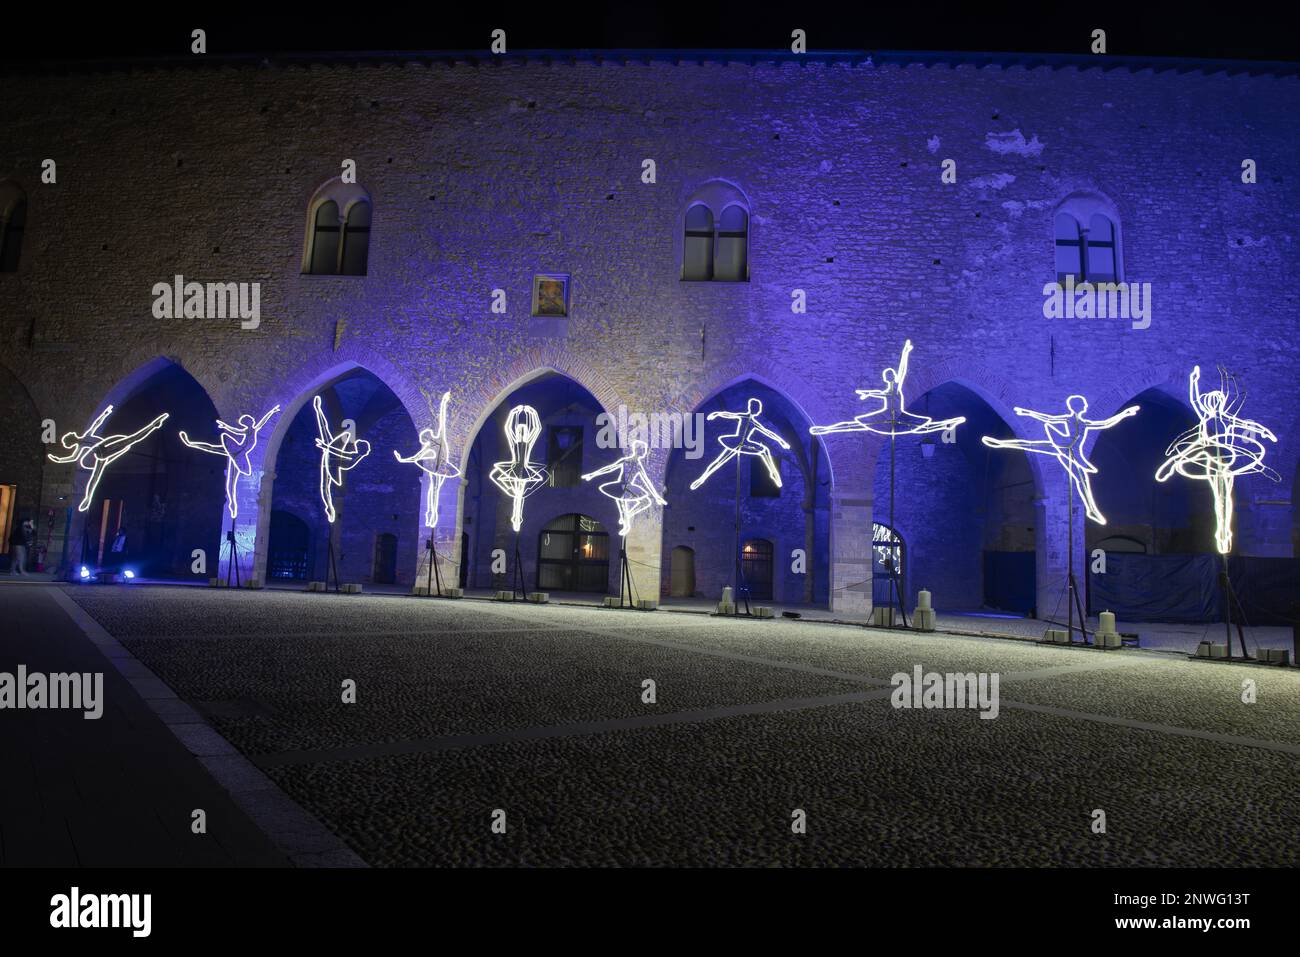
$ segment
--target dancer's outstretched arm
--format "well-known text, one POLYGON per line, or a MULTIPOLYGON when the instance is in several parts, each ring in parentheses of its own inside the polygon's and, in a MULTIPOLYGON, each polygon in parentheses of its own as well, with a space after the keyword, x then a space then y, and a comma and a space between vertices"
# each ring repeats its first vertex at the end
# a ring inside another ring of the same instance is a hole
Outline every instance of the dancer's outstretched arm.
POLYGON ((854 391, 858 396, 860 400, 865 400, 871 398, 887 398, 889 392, 884 389, 858 389, 854 391))
POLYGON ((89 436, 94 435, 114 411, 114 406, 108 405, 96 420, 95 419, 85 434, 85 436, 89 436))
POLYGON ((909 357, 913 347, 910 339, 905 341, 899 364, 895 372, 895 385, 901 389, 907 373, 909 357))
POLYGON ((1088 428, 1094 430, 1101 430, 1106 429, 1116 424, 1124 419, 1135 415, 1141 408, 1135 405, 1124 409, 1115 415, 1103 420, 1095 421, 1084 419, 1083 424, 1088 428))
POLYGON ((416 463, 424 451, 423 447, 422 449, 408 457, 402 457, 397 450, 393 450, 396 461, 406 464, 416 463))
POLYGON ((718 410, 711 413, 706 417, 706 421, 710 421, 716 418, 739 419, 746 417, 745 415, 738 413, 733 413, 722 410, 718 410))
POLYGON ((1195 365, 1189 377, 1189 401, 1193 408, 1199 411, 1202 409, 1202 402, 1199 387, 1201 372, 1199 365, 1195 365))
POLYGON ((1018 415, 1032 418, 1043 423, 1050 423, 1067 421, 1072 417, 1069 415, 1057 415, 1053 416, 1020 407, 1015 407, 1014 411, 1018 415))
POLYGON ((588 481, 595 477, 610 473, 622 467, 625 459, 619 459, 611 464, 581 476, 582 481, 588 481))
MULTIPOLYGON (((82 449, 78 440, 78 446, 65 456, 57 456, 51 453, 47 453, 47 458, 51 461, 60 464, 68 464, 77 460, 82 454, 82 449)), ((76 437, 80 440, 81 436, 79 436, 75 433, 67 433, 76 437)))
POLYGON ((264 415, 262 419, 255 423, 253 430, 254 432, 258 432, 262 429, 272 416, 278 414, 280 410, 280 406, 277 404, 264 415))

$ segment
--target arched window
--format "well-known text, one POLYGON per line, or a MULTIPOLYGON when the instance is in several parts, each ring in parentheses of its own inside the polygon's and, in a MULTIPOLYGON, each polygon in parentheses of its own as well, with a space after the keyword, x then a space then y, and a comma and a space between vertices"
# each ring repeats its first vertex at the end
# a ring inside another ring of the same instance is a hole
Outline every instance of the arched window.
POLYGON ((371 213, 370 203, 363 201, 357 201, 349 208, 342 241, 341 272, 346 275, 366 275, 368 254, 371 213))
POLYGON ((711 210, 702 203, 693 206, 688 210, 685 221, 685 230, 683 254, 683 279, 691 281, 703 281, 711 279, 713 274, 713 255, 714 241, 713 218, 711 210))
POLYGON ((318 275, 327 275, 337 273, 340 227, 338 205, 332 201, 327 201, 317 208, 314 220, 311 239, 310 273, 318 275))
POLYGON ((22 191, 14 184, 0 184, 0 272, 16 272, 20 258, 26 219, 26 198, 22 191))
POLYGON ((319 189, 309 205, 308 230, 303 269, 304 274, 363 276, 367 274, 368 257, 373 208, 368 195, 359 185, 342 183, 341 179, 333 179, 319 189))
POLYGON ((749 280, 748 261, 749 204, 741 191, 731 183, 715 180, 704 184, 688 197, 683 219, 682 276, 683 281, 714 281, 743 282, 749 280))
POLYGON ((1064 282, 1067 276, 1074 276, 1076 281, 1083 281, 1082 255, 1083 249, 1082 234, 1077 220, 1068 213, 1058 213, 1055 219, 1056 266, 1058 281, 1064 282))
POLYGON ((1107 217, 1095 213, 1091 218, 1085 239, 1087 251, 1086 278, 1091 282, 1109 282, 1116 281, 1118 277, 1116 258, 1115 232, 1113 224, 1107 217))
POLYGON ((1122 269, 1118 228, 1112 205, 1097 195, 1081 193, 1068 198, 1058 209, 1054 218, 1055 258, 1058 282, 1064 283, 1070 275, 1076 284, 1085 282, 1096 283, 1120 282, 1122 269))
POLYGON ((719 224, 716 244, 714 268, 714 279, 720 281, 744 281, 747 277, 747 251, 748 215, 745 209, 738 205, 730 205, 723 211, 719 224))

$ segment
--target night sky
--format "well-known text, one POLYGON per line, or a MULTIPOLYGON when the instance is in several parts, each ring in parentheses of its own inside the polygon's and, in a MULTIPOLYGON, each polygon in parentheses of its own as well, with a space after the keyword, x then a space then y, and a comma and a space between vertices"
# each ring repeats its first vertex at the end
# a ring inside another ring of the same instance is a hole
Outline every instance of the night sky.
POLYGON ((722 2, 651 5, 622 0, 609 4, 519 4, 465 5, 460 11, 451 3, 404 7, 400 16, 363 5, 332 6, 322 22, 305 23, 303 17, 209 15, 197 6, 149 15, 122 12, 115 17, 60 17, 48 12, 6 12, 6 41, 0 45, 0 63, 37 60, 96 60, 189 55, 189 34, 196 26, 207 30, 209 55, 327 51, 485 50, 492 28, 505 28, 510 50, 567 49, 788 49, 791 28, 807 30, 810 49, 1066 53, 1087 54, 1093 28, 1106 29, 1109 55, 1268 60, 1300 60, 1300 44, 1292 31, 1277 28, 1265 12, 1244 15, 1229 7, 1191 4, 1143 9, 1132 3, 1109 8, 1094 4, 1037 4, 1022 8, 1008 4, 991 13, 967 3, 950 9, 930 3, 905 4, 892 11, 870 2, 829 10, 822 5, 722 2))

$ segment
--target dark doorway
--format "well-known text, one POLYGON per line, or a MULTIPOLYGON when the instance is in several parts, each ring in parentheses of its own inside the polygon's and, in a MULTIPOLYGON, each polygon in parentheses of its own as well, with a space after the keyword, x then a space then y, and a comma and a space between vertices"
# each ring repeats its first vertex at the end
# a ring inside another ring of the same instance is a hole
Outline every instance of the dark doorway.
POLYGON ((568 514, 551 521, 539 534, 537 580, 537 590, 553 591, 607 592, 609 585, 609 537, 602 524, 589 516, 578 514, 568 514))
POLYGON ((397 547, 397 535, 390 533, 381 533, 376 536, 373 565, 372 582, 376 584, 396 584, 397 547))
POLYGON ((745 542, 742 548, 742 574, 750 598, 754 600, 771 600, 773 595, 773 543, 765 539, 753 539, 745 542))
POLYGON ((461 549, 459 571, 459 587, 463 589, 467 588, 468 577, 468 573, 470 565, 470 538, 468 533, 463 532, 461 538, 461 549))
POLYGON ((675 546, 671 553, 670 576, 670 597, 693 597, 695 593, 695 553, 692 548, 685 546, 675 546))
POLYGON ((310 580, 313 572, 310 547, 310 532, 306 523, 294 514, 280 509, 272 511, 270 526, 267 571, 268 580, 310 580))

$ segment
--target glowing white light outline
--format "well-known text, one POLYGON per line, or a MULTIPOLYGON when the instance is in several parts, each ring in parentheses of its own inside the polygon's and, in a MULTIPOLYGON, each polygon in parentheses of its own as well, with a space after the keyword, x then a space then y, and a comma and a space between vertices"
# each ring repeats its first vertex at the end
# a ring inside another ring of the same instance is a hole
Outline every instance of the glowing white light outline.
POLYGON ((318 437, 314 443, 321 451, 320 478, 320 495, 329 524, 335 523, 336 513, 332 498, 333 486, 342 487, 344 472, 350 470, 360 463, 372 451, 369 441, 354 439, 349 429, 335 435, 331 430, 322 406, 321 395, 315 395, 313 401, 318 427, 318 437), (334 463, 333 458, 346 459, 346 462, 334 463), (341 438, 343 444, 335 445, 341 438))
POLYGON ((635 516, 650 508, 652 501, 666 506, 666 501, 655 486, 644 466, 644 460, 648 453, 648 444, 641 440, 633 440, 629 453, 606 466, 581 476, 584 482, 605 474, 617 471, 617 477, 598 486, 597 490, 606 497, 616 502, 619 516, 619 536, 625 538, 629 534, 635 516), (642 493, 629 496, 626 491, 640 488, 642 493), (635 472, 630 479, 626 478, 629 466, 635 472))
POLYGON ((880 406, 851 420, 824 426, 810 427, 810 434, 819 435, 859 431, 890 437, 948 431, 965 422, 965 416, 937 421, 927 416, 919 415, 906 410, 903 385, 907 375, 909 356, 913 349, 912 340, 906 339, 897 368, 886 367, 881 374, 886 386, 882 389, 855 389, 860 400, 875 398, 880 400, 880 406), (885 413, 890 413, 886 421, 890 428, 878 428, 874 420, 885 413), (908 428, 897 428, 903 418, 917 423, 908 428))
POLYGON ((547 469, 530 461, 533 450, 542 429, 539 415, 533 407, 519 404, 511 409, 504 427, 505 437, 511 449, 511 460, 494 463, 488 478, 505 494, 513 500, 512 517, 512 528, 517 533, 521 529, 523 517, 523 501, 546 481, 547 469))
POLYGON ((1084 505, 1087 518, 1100 526, 1108 523, 1097 507, 1089 478, 1099 470, 1086 457, 1083 448, 1090 433, 1111 428, 1120 421, 1136 414, 1141 408, 1137 405, 1129 406, 1106 420, 1089 420, 1082 417, 1089 407, 1085 396, 1074 394, 1067 397, 1066 405, 1070 412, 1062 415, 1049 415, 1019 407, 1013 409, 1017 415, 1030 417, 1042 423, 1047 437, 1041 440, 1001 439, 985 436, 981 440, 984 445, 994 448, 1011 449, 1053 456, 1066 472, 1084 505), (1069 439, 1063 446, 1057 439, 1069 439))
POLYGON ((1155 472, 1156 481, 1164 482, 1176 472, 1186 478, 1209 482, 1213 494, 1216 522, 1215 546, 1221 554, 1228 555, 1232 548, 1233 484, 1237 475, 1261 474, 1275 482, 1281 481, 1278 473, 1262 463, 1267 450, 1260 437, 1276 443, 1277 437, 1261 423, 1235 415, 1244 403, 1245 393, 1230 394, 1236 387, 1236 379, 1220 367, 1220 388, 1202 394, 1199 387, 1201 370, 1198 364, 1189 376, 1189 395, 1191 404, 1198 416, 1198 424, 1180 435, 1165 449, 1167 458, 1155 472), (1246 460, 1244 465, 1236 466, 1238 458, 1246 460))
POLYGON ((698 488, 714 473, 733 458, 742 455, 758 456, 766 468, 771 479, 778 488, 783 485, 769 446, 754 438, 756 432, 773 439, 784 449, 789 450, 790 446, 780 435, 758 422, 757 418, 763 411, 762 401, 754 396, 747 400, 745 413, 734 413, 723 410, 714 411, 708 415, 706 421, 722 418, 735 420, 737 424, 734 433, 718 436, 718 442, 724 450, 689 487, 692 491, 698 488), (734 446, 728 444, 728 440, 736 440, 734 446), (746 431, 746 421, 749 425, 746 431))
POLYGON ((171 413, 163 413, 137 432, 126 435, 98 436, 96 432, 115 410, 110 403, 84 433, 69 432, 64 434, 60 441, 61 446, 73 450, 68 456, 57 456, 47 452, 48 460, 60 464, 77 462, 78 466, 91 472, 82 500, 77 510, 83 513, 89 510, 99 483, 108 466, 127 452, 135 445, 159 429, 171 413), (97 451, 107 446, 116 450, 107 456, 100 456, 97 451), (94 465, 86 464, 86 457, 93 454, 94 465), (87 438, 96 440, 90 444, 82 446, 87 438))
POLYGON ((211 454, 225 456, 227 460, 225 491, 228 512, 233 522, 238 515, 237 492, 239 477, 252 474, 250 454, 256 446, 259 432, 271 417, 281 411, 278 403, 260 420, 254 420, 251 415, 243 414, 237 419, 242 425, 232 426, 219 419, 215 421, 220 431, 219 444, 192 441, 184 430, 179 431, 179 437, 187 447, 211 454), (235 443, 233 452, 227 444, 228 439, 235 443))
POLYGON ((450 451, 446 438, 446 416, 451 393, 447 390, 441 398, 437 429, 422 429, 419 434, 421 445, 419 450, 408 457, 403 457, 394 449, 393 454, 398 462, 417 465, 428 477, 430 483, 427 494, 425 524, 430 529, 436 528, 439 510, 439 498, 442 485, 447 479, 459 477, 463 472, 451 461, 450 451))

